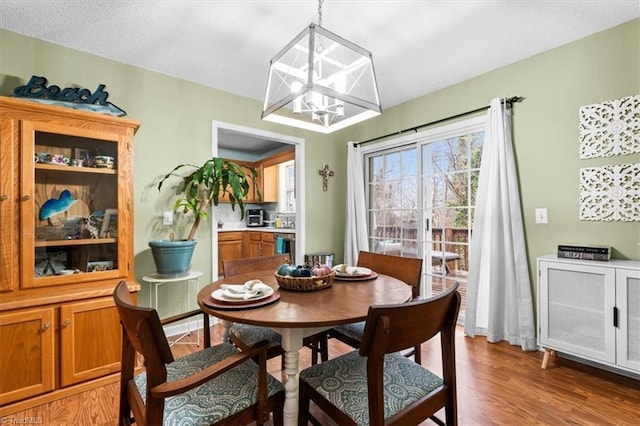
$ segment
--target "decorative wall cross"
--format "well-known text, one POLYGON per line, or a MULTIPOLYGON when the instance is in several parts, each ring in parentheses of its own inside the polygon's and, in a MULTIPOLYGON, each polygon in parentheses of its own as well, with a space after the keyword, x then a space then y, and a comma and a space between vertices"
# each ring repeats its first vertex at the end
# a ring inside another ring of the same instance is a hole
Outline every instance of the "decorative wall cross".
POLYGON ((319 170, 319 175, 323 176, 322 177, 323 185, 323 191, 327 191, 328 189, 328 181, 329 177, 333 177, 334 175, 334 171, 330 170, 328 164, 324 163, 323 168, 319 170))

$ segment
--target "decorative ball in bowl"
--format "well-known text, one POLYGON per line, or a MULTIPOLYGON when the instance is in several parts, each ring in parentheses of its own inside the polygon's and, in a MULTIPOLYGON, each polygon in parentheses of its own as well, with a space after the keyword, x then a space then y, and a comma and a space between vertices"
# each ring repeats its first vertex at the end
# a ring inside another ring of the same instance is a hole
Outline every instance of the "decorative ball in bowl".
POLYGON ((276 280, 281 288, 286 290, 303 291, 313 291, 327 288, 332 285, 335 274, 329 267, 322 269, 317 266, 313 268, 283 264, 275 274, 276 280))
POLYGON ((114 168, 115 162, 114 157, 110 156, 98 155, 93 158, 93 165, 98 168, 110 168, 110 169, 114 168))

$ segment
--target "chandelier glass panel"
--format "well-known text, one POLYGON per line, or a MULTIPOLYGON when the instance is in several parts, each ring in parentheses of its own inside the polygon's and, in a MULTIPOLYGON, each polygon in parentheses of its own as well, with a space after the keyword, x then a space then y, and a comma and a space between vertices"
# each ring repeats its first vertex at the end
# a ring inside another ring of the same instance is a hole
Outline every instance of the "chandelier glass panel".
POLYGON ((381 114, 381 108, 371 53, 312 22, 271 60, 264 104, 262 114, 263 119, 319 132, 327 134, 381 114))

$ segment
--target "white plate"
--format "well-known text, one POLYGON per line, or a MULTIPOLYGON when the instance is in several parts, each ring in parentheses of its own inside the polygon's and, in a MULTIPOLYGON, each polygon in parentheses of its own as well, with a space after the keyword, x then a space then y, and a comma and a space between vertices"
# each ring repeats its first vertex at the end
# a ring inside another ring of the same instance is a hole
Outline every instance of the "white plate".
POLYGON ((334 271, 336 272, 336 276, 345 277, 353 277, 370 275, 372 273, 371 269, 363 267, 347 267, 347 272, 340 272, 340 268, 334 266, 334 271))
POLYGON ((246 299, 243 298, 242 295, 236 295, 239 297, 228 297, 224 295, 224 289, 218 289, 211 293, 211 297, 215 300, 231 303, 243 303, 255 301, 263 299, 269 297, 275 292, 271 289, 265 293, 246 299))

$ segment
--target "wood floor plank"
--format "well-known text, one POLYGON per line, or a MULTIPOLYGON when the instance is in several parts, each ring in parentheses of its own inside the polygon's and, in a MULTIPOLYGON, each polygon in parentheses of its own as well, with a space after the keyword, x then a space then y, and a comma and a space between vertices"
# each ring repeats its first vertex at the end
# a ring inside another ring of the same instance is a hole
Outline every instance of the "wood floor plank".
MULTIPOLYGON (((622 376, 553 356, 546 371, 541 369, 542 352, 523 352, 518 348, 505 343, 489 344, 484 337, 470 338, 463 336, 463 330, 459 327, 456 337, 457 378, 459 425, 466 426, 510 425, 562 425, 633 426, 640 425, 640 381, 622 376)), ((11 415, 15 419, 41 419, 41 425, 117 425, 118 385, 114 384, 11 415)), ((440 374, 438 340, 422 347, 423 365, 440 374)), ((352 349, 339 342, 331 341, 330 357, 335 357, 352 349)), ((172 347, 174 355, 178 357, 199 349, 196 345, 178 345, 172 347)), ((282 378, 279 358, 268 361, 269 372, 276 377, 282 378)), ((309 350, 304 349, 300 358, 301 369, 310 366, 309 350)), ((221 341, 221 324, 212 327, 212 341, 221 341)), ((323 424, 330 425, 330 421, 315 407, 314 412, 323 424)), ((434 425, 429 420, 422 425, 434 425)))

